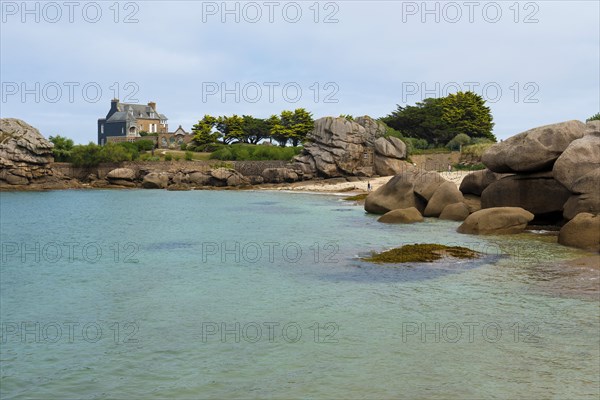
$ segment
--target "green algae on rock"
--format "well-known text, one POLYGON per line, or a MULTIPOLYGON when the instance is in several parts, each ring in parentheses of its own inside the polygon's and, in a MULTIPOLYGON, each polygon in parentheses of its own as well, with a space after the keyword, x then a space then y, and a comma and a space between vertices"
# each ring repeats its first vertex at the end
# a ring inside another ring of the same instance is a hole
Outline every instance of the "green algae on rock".
POLYGON ((368 195, 368 193, 361 193, 363 194, 359 194, 347 197, 344 198, 345 201, 364 201, 368 195))
POLYGON ((464 247, 456 246, 448 246, 437 244, 411 244, 379 253, 374 253, 369 257, 361 259, 364 261, 379 263, 396 263, 419 262, 432 262, 446 257, 450 257, 464 259, 470 259, 479 257, 480 253, 464 247))

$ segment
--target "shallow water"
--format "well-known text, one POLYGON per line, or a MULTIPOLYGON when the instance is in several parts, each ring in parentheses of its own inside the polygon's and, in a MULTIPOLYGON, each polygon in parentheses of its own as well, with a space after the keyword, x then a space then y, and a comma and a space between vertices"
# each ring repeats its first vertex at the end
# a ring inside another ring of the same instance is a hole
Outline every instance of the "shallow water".
POLYGON ((582 267, 564 268, 563 261, 588 254, 556 245, 556 237, 524 234, 507 237, 479 237, 455 234, 458 223, 432 219, 410 226, 380 224, 360 208, 335 196, 262 192, 201 191, 197 192, 135 191, 63 191, 43 193, 2 193, 0 204, 2 255, 0 274, 0 310, 2 329, 0 398, 14 398, 364 398, 597 398, 599 394, 600 324, 597 269, 582 267), (464 245, 486 254, 478 260, 450 261, 433 265, 383 266, 360 261, 359 256, 405 244, 420 242, 464 245))

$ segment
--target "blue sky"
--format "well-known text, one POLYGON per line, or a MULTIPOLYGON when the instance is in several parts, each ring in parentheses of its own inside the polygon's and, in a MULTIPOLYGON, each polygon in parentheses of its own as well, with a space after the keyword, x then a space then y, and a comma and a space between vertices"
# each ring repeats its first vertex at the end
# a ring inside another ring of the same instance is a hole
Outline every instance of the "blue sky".
POLYGON ((46 136, 59 134, 73 138, 78 144, 96 140, 96 121, 107 113, 111 98, 116 95, 123 101, 142 103, 155 100, 159 112, 168 116, 171 131, 181 125, 187 130, 204 115, 248 114, 263 117, 303 106, 317 117, 342 114, 384 116, 400 104, 412 104, 426 97, 437 97, 459 89, 472 90, 487 99, 496 123, 494 133, 501 139, 533 127, 571 119, 584 120, 600 110, 600 10, 598 1, 496 1, 418 2, 394 1, 267 1, 245 2, 158 1, 109 1, 39 2, 1 1, 0 47, 2 92, 0 116, 21 118, 39 129, 46 136))

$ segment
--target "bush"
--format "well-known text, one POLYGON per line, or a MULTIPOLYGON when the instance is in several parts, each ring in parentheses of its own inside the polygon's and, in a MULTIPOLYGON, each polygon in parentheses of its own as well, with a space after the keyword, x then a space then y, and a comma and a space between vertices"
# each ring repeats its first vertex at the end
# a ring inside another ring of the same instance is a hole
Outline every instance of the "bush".
POLYGON ((470 155, 474 157, 481 158, 481 157, 486 150, 494 144, 493 142, 488 142, 490 143, 484 143, 469 145, 464 147, 462 153, 465 155, 470 155))
POLYGON ((150 151, 155 147, 155 143, 151 140, 139 140, 135 142, 134 142, 139 152, 146 151, 150 151))
POLYGON ((165 154, 164 159, 164 161, 172 161, 173 157, 170 153, 166 153, 168 154, 165 154))
POLYGON ((192 161, 193 159, 193 153, 190 151, 186 151, 184 157, 186 161, 192 161))
POLYGON ((259 145, 237 144, 227 146, 223 146, 219 149, 215 151, 210 155, 210 159, 238 161, 255 160, 279 160, 288 161, 301 152, 302 147, 284 147, 259 145))
POLYGON ((587 119, 586 122, 592 121, 595 120, 600 120, 600 112, 596 114, 587 119))
POLYGON ((76 166, 82 166, 87 167, 96 166, 101 163, 116 163, 124 161, 131 161, 137 159, 139 155, 139 153, 136 146, 131 143, 108 143, 104 146, 100 146, 90 142, 88 145, 82 145, 74 146, 71 153, 70 161, 76 166))
POLYGON ((404 138, 405 142, 410 143, 411 148, 417 150, 421 150, 428 149, 430 146, 428 142, 424 139, 412 138, 404 138))
POLYGON ((183 152, 184 151, 187 149, 187 145, 186 143, 182 143, 180 146, 180 148, 183 152))

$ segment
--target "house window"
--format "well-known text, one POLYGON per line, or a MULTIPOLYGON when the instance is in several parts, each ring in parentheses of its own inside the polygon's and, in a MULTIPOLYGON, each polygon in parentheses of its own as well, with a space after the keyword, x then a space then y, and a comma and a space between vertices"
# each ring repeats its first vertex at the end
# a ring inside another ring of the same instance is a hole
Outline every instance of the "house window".
POLYGON ((104 124, 101 124, 100 127, 101 134, 104 134, 104 124))
POLYGON ((121 132, 123 135, 125 133, 124 128, 123 126, 121 132))

